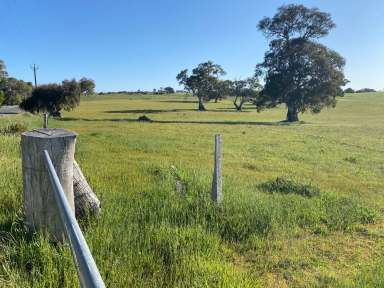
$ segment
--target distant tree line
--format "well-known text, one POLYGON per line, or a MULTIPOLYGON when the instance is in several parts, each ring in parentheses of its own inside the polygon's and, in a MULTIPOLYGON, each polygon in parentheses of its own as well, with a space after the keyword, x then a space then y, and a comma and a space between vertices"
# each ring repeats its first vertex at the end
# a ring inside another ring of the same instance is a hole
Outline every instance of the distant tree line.
MULTIPOLYGON (((365 88, 355 91, 351 88, 341 89, 349 82, 345 78, 343 71, 345 64, 345 59, 336 52, 321 44, 318 40, 327 35, 335 26, 330 14, 323 12, 316 8, 308 8, 302 5, 282 5, 273 17, 266 17, 258 23, 258 28, 270 42, 263 61, 256 65, 255 73, 244 79, 238 79, 232 80, 222 79, 226 74, 222 66, 211 61, 201 63, 191 70, 185 69, 176 75, 176 79, 184 88, 186 92, 197 98, 199 111, 206 111, 205 103, 209 101, 217 102, 227 97, 232 97, 234 108, 238 111, 242 111, 246 103, 252 104, 259 112, 265 109, 272 108, 282 104, 287 107, 286 121, 290 122, 299 121, 299 114, 307 111, 318 113, 325 107, 336 107, 336 97, 349 93, 375 92, 374 89, 365 88)), ((33 89, 32 84, 8 76, 4 62, 0 60, 0 104, 20 104, 22 108, 34 113, 45 112, 58 116, 61 110, 70 110, 79 105, 81 95, 89 95, 94 93, 95 84, 92 79, 83 78, 79 80, 65 80, 58 84, 41 85, 33 89)), ((100 92, 99 95, 112 94, 137 94, 141 95, 152 94, 162 95, 175 93, 174 89, 169 86, 151 91, 134 91, 100 92)))
POLYGON ((48 112, 51 115, 60 116, 60 110, 70 110, 79 105, 81 95, 87 96, 95 93, 95 82, 91 79, 83 77, 78 82, 74 79, 70 80, 65 80, 58 84, 46 84, 33 88, 32 83, 30 82, 25 82, 9 76, 8 75, 4 61, 0 60, 0 105, 20 105, 21 108, 32 113, 44 113, 48 112))
POLYGON ((168 94, 174 94, 175 92, 174 88, 173 88, 169 86, 168 86, 164 88, 162 87, 160 87, 160 88, 156 90, 157 89, 153 89, 153 94, 159 95, 168 94))
POLYGON ((185 91, 183 90, 176 90, 172 87, 168 86, 166 87, 161 87, 158 89, 154 89, 151 91, 141 90, 131 91, 123 90, 117 91, 99 92, 98 95, 118 94, 138 95, 159 95, 168 94, 181 93, 185 93, 185 91))
POLYGON ((348 88, 343 91, 346 93, 367 93, 378 92, 374 89, 368 88, 364 88, 357 90, 355 90, 351 88, 348 88))

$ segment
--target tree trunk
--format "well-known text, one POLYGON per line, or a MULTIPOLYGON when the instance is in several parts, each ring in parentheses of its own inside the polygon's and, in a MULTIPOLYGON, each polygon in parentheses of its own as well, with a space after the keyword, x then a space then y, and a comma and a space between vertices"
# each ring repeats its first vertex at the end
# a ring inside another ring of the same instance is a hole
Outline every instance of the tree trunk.
POLYGON ((233 103, 237 111, 240 111, 241 109, 240 105, 237 104, 238 95, 237 97, 236 95, 234 102, 233 103))
POLYGON ((245 97, 241 97, 240 100, 239 104, 237 104, 237 96, 234 102, 235 107, 237 111, 242 111, 243 104, 246 102, 246 98, 245 97))
POLYGON ((299 121, 297 108, 296 106, 292 104, 288 104, 288 109, 286 121, 289 122, 294 122, 299 121))
POLYGON ((206 111, 206 109, 203 102, 203 98, 202 97, 198 97, 199 103, 199 105, 198 110, 201 111, 206 111))

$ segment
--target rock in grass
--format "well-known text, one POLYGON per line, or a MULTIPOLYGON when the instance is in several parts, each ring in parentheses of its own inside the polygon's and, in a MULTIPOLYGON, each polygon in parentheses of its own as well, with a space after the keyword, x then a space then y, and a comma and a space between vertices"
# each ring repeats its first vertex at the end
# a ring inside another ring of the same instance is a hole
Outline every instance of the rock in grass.
POLYGON ((175 183, 175 187, 176 191, 177 192, 181 194, 185 194, 186 190, 186 185, 182 180, 177 171, 177 169, 173 164, 171 167, 171 172, 176 181, 175 183))
POLYGON ((176 192, 180 193, 181 194, 185 194, 186 190, 186 186, 183 181, 179 180, 176 180, 176 184, 175 186, 176 192))
POLYGON ((139 123, 140 122, 152 122, 152 120, 148 117, 145 115, 141 116, 138 118, 139 123))
POLYGON ((75 210, 76 218, 80 219, 85 218, 89 216, 95 216, 99 214, 101 208, 100 201, 92 190, 84 176, 81 170, 76 161, 74 161, 73 168, 73 190, 74 194, 75 210))

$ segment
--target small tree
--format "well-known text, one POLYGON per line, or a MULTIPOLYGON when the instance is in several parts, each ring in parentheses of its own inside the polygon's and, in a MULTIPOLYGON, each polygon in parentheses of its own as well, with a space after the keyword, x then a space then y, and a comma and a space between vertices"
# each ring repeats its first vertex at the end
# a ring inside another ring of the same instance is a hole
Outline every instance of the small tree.
POLYGON ((264 62, 256 66, 256 76, 264 76, 265 84, 256 102, 258 110, 277 106, 282 103, 286 104, 288 109, 286 121, 298 121, 298 113, 308 110, 317 113, 321 111, 323 107, 329 106, 336 107, 336 96, 342 96, 344 91, 340 88, 347 83, 342 70, 346 62, 338 53, 316 42, 317 39, 327 35, 335 25, 328 13, 322 12, 315 8, 309 9, 302 5, 287 5, 279 8, 277 14, 272 18, 265 18, 259 22, 258 27, 267 38, 271 39, 269 50, 265 55, 264 62))
POLYGON ((87 78, 84 77, 80 79, 79 82, 81 93, 83 95, 87 96, 95 93, 95 88, 96 86, 94 80, 87 78))
POLYGON ((170 94, 176 93, 175 92, 175 91, 172 87, 168 86, 164 88, 165 93, 170 94))
POLYGON ((217 79, 217 80, 213 82, 212 89, 213 90, 209 91, 209 98, 210 100, 214 99, 216 104, 219 100, 225 99, 224 98, 230 94, 230 91, 232 83, 230 80, 223 80, 217 79))
POLYGON ((188 69, 183 70, 178 74, 176 78, 180 85, 183 85, 186 90, 192 93, 192 95, 197 97, 199 102, 198 111, 205 111, 204 100, 209 100, 213 90, 214 91, 220 76, 225 74, 225 72, 221 66, 212 62, 213 61, 207 61, 209 62, 202 63, 192 70, 192 74, 188 76, 188 69))
POLYGON ((161 87, 157 90, 156 94, 158 95, 162 95, 167 93, 166 92, 163 87, 161 87))
POLYGON ((20 105, 21 108, 32 113, 44 113, 48 112, 50 115, 57 116, 61 115, 60 111, 63 110, 69 111, 79 105, 80 101, 80 97, 81 91, 79 83, 74 80, 65 80, 60 84, 51 84, 41 85, 34 89, 32 93, 32 96, 23 101, 20 105))
POLYGON ((255 101, 257 96, 258 96, 261 86, 258 81, 256 77, 251 77, 244 80, 236 80, 231 82, 231 86, 230 93, 231 96, 235 97, 233 103, 237 111, 242 111, 242 108, 244 104, 248 101, 255 101))
POLYGON ((66 110, 64 111, 69 111, 73 109, 79 105, 80 103, 80 94, 82 93, 81 86, 75 79, 71 79, 73 80, 66 80, 62 81, 62 96, 60 100, 60 104, 59 106, 60 108, 66 110))
POLYGON ((344 90, 344 93, 355 93, 355 92, 352 88, 348 88, 344 90))

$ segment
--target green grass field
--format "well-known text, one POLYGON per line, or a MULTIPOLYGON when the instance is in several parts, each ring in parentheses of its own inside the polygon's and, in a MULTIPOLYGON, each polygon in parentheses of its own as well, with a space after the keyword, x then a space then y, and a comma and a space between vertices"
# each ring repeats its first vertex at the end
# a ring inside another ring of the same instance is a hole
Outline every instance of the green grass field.
MULTIPOLYGON (((89 245, 108 287, 384 287, 384 221, 384 93, 349 94, 339 100, 337 109, 328 109, 317 115, 303 114, 299 124, 288 124, 278 122, 286 117, 284 107, 257 113, 252 105, 248 105, 244 112, 235 112, 230 100, 207 104, 208 112, 197 112, 195 99, 182 95, 168 96, 101 96, 85 99, 77 109, 63 114, 63 120, 50 120, 50 127, 61 127, 78 132, 76 159, 102 203, 102 215, 98 218, 82 224, 89 245), (218 207, 210 203, 210 191, 212 179, 214 136, 217 132, 223 136, 223 184, 224 202, 218 207), (187 187, 182 195, 175 191, 175 182, 180 177, 187 187), (148 124, 134 120, 145 114, 154 121, 148 124)), ((21 163, 18 135, 1 135, 0 141, 0 287, 77 287, 78 281, 68 245, 52 245, 41 235, 26 235, 23 225, 21 163)), ((34 128, 40 126, 41 118, 29 115, 0 117, 0 128, 15 122, 34 128)))

